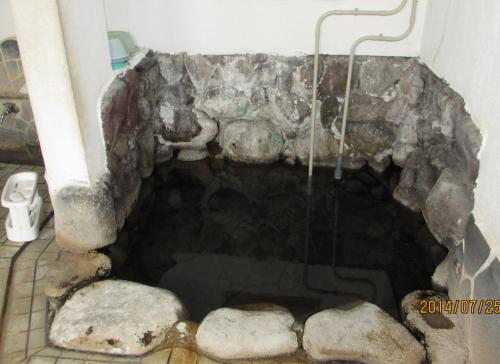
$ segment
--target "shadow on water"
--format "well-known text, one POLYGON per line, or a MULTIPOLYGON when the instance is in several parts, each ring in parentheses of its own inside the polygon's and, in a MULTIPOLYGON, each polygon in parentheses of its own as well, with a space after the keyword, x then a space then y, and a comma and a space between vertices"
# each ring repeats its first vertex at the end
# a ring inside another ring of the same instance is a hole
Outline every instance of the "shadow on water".
POLYGON ((430 289, 430 275, 446 253, 433 238, 420 215, 413 213, 392 199, 392 191, 400 172, 393 166, 382 175, 368 169, 346 172, 343 181, 334 182, 333 169, 317 169, 313 181, 308 181, 306 169, 282 164, 255 166, 213 159, 197 162, 175 162, 158 166, 153 176, 144 182, 137 207, 128 220, 116 244, 109 249, 114 265, 113 277, 131 280, 168 289, 176 293, 186 306, 194 320, 200 320, 210 311, 220 307, 260 303, 273 303, 288 307, 300 320, 319 310, 364 300, 376 303, 397 318, 399 303, 405 294, 417 289, 430 289))

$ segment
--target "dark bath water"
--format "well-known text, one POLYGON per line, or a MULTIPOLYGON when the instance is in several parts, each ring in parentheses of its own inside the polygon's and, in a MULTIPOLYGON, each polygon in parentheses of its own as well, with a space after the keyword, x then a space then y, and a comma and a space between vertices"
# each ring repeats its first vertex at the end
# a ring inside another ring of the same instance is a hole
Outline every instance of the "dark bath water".
POLYGON ((307 169, 280 164, 254 166, 218 160, 207 160, 199 162, 175 162, 157 167, 154 176, 144 184, 140 203, 110 252, 114 262, 114 276, 168 289, 176 293, 186 306, 193 320, 200 320, 210 311, 222 306, 234 306, 252 303, 274 303, 286 306, 300 318, 316 311, 360 299, 372 301, 397 317, 399 303, 405 294, 417 289, 431 289, 430 277, 445 253, 430 234, 420 214, 413 213, 392 199, 392 187, 396 184, 399 171, 394 166, 381 175, 367 168, 359 171, 345 172, 342 182, 334 182, 332 169, 315 169, 311 196, 307 195, 307 169))

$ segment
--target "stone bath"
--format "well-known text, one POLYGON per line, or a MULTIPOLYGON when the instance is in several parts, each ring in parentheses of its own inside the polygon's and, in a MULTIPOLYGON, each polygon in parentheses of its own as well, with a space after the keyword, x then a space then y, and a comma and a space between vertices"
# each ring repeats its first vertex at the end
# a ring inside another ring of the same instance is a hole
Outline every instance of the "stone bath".
MULTIPOLYGON (((389 0, 344 2, 313 1, 127 0, 0 0, 0 162, 2 182, 22 164, 44 164, 43 192, 54 213, 34 242, 13 242, 0 233, 0 307, 0 363, 37 362, 82 364, 86 361, 173 364, 368 363, 492 363, 498 361, 500 276, 500 188, 498 101, 500 97, 500 1, 467 1, 389 0)), ((3 224, 9 225, 6 210, 1 210, 3 224)))
MULTIPOLYGON (((327 56, 321 57, 317 120, 311 121, 312 58, 257 55, 210 56, 148 52, 139 63, 115 77, 100 102, 109 173, 96 187, 60 191, 54 200, 72 221, 84 218, 88 227, 100 226, 95 248, 113 261, 108 280, 81 274, 75 283, 62 281, 65 291, 52 299, 52 341, 63 348, 121 355, 139 355, 180 343, 220 362, 243 359, 292 358, 309 362, 329 360, 376 361, 391 351, 390 362, 447 361, 447 349, 464 340, 461 324, 456 317, 447 317, 449 335, 440 335, 435 327, 424 325, 415 311, 415 297, 448 298, 442 291, 454 292, 458 283, 460 245, 472 225, 473 191, 479 168, 477 157, 482 138, 465 109, 463 99, 414 58, 358 57, 355 64, 352 98, 347 129, 344 179, 334 183, 333 169, 336 159, 347 69, 347 57, 327 56), (147 316, 147 322, 118 330, 108 330, 124 313, 104 300, 101 305, 90 307, 87 298, 106 292, 130 310, 131 322, 147 316), (307 194, 307 169, 310 123, 316 123, 315 171, 311 194, 307 194), (78 208, 91 198, 103 206, 94 216, 78 208), (329 343, 341 342, 350 325, 356 325, 355 335, 347 337, 351 351, 329 343), (164 305, 174 314, 170 320, 153 320, 164 305), (141 296, 151 305, 137 306, 129 302, 141 296), (127 300, 117 291, 136 292, 127 300), (404 342, 404 347, 395 347, 393 342, 404 342)), ((73 242, 97 233, 81 231, 73 237, 71 227, 55 220, 63 247, 80 255, 73 242)), ((468 356, 467 350, 454 352, 459 360, 468 356)))

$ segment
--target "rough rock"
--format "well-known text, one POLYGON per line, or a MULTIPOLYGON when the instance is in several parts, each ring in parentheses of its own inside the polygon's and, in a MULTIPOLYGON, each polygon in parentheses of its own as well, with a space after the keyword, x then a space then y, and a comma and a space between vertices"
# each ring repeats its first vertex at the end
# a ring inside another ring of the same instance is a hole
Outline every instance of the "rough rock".
POLYGON ((104 137, 107 143, 111 144, 118 133, 118 129, 127 117, 127 99, 128 93, 127 84, 122 78, 115 78, 109 86, 101 101, 101 108, 103 124, 103 129, 104 137))
POLYGON ((417 196, 420 201, 421 205, 426 201, 435 185, 438 178, 438 175, 435 170, 430 163, 428 159, 424 156, 419 162, 416 171, 416 184, 415 182, 416 192, 417 196))
MULTIPOLYGON (((340 120, 340 110, 341 109, 339 101, 334 97, 328 97, 321 103, 320 112, 320 118, 322 126, 326 129, 330 129, 332 125, 335 125, 336 120, 340 120)), ((310 116, 310 111, 308 109, 309 113, 310 116)))
POLYGON ((264 121, 246 122, 248 121, 237 121, 230 124, 225 128, 223 136, 223 154, 229 158, 236 161, 254 163, 269 163, 277 160, 284 145, 284 141, 281 135, 271 124, 264 121))
POLYGON ((343 360, 348 361, 391 364, 395 363, 408 364, 413 363, 418 364, 422 363, 425 357, 425 350, 420 344, 407 330, 394 319, 378 307, 370 303, 365 302, 352 307, 325 310, 310 317, 305 324, 303 343, 304 349, 311 358, 318 361, 343 360))
POLYGON ((191 110, 180 110, 176 109, 167 101, 163 101, 159 106, 159 115, 164 127, 162 134, 165 140, 172 142, 188 142, 200 134, 201 129, 196 116, 191 110))
MULTIPOLYGON (((344 97, 346 89, 348 69, 348 61, 347 57, 343 58, 338 58, 320 57, 319 64, 318 73, 322 75, 319 80, 318 89, 320 97, 324 96, 328 97, 332 95, 336 97, 344 97)), ((313 56, 307 58, 305 64, 300 67, 300 79, 307 89, 312 89, 313 85, 313 56)), ((359 67, 356 62, 354 65, 354 74, 359 73, 359 67)))
MULTIPOLYGON (((316 121, 315 130, 314 157, 314 163, 318 166, 335 166, 336 160, 338 153, 338 142, 336 139, 334 134, 328 130, 324 129, 318 118, 316 121)), ((309 161, 310 143, 310 129, 308 128, 299 133, 293 144, 294 153, 298 161, 303 165, 308 165, 309 161)))
POLYGON ((416 144, 411 144, 395 142, 392 147, 393 148, 392 159, 393 161, 397 166, 404 167, 409 155, 416 149, 416 144))
MULTIPOLYGON (((234 120, 250 117, 255 118, 256 114, 256 109, 259 105, 252 105, 251 96, 248 95, 249 91, 246 92, 240 89, 241 85, 237 88, 231 85, 215 86, 206 89, 204 93, 196 104, 197 108, 211 117, 223 122, 230 122, 234 120)), ((239 75, 233 75, 237 78, 239 75)))
POLYGON ((296 334, 292 329, 295 319, 288 311, 279 309, 261 310, 243 310, 224 308, 212 312, 205 317, 200 326, 196 335, 197 347, 209 356, 223 360, 247 359, 252 358, 256 359, 287 355, 294 353, 298 348, 298 342, 296 334))
POLYGON ((431 278, 432 285, 434 289, 445 292, 448 288, 448 284, 449 274, 451 267, 453 259, 453 252, 449 252, 446 257, 436 268, 431 278))
POLYGON ((216 71, 217 67, 213 64, 205 57, 201 55, 194 55, 191 57, 187 57, 185 60, 185 65, 187 73, 191 81, 197 90, 198 89, 202 90, 207 86, 209 79, 213 76, 216 71))
POLYGON ((394 199, 411 210, 415 212, 419 212, 421 208, 420 201, 416 193, 416 179, 417 170, 410 168, 405 168, 401 173, 400 177, 399 182, 393 193, 394 199))
POLYGON ((137 138, 138 150, 138 158, 139 172, 141 177, 144 178, 150 177, 154 169, 154 144, 155 146, 154 137, 154 132, 151 126, 142 130, 139 134, 137 138))
POLYGON ((117 228, 115 217, 115 207, 113 197, 107 186, 103 182, 91 187, 83 186, 68 186, 63 188, 57 192, 53 200, 53 204, 55 212, 55 221, 56 239, 59 245, 65 250, 77 253, 83 253, 112 244, 116 240, 117 228))
POLYGON ((184 55, 180 55, 160 54, 158 57, 159 71, 162 78, 168 85, 172 85, 176 84, 180 82, 184 74, 184 55))
POLYGON ((348 118, 349 121, 360 122, 370 122, 382 120, 388 111, 390 105, 380 98, 368 95, 365 93, 358 90, 354 90, 351 95, 348 118))
POLYGON ((420 313, 423 300, 428 301, 442 302, 443 307, 449 301, 449 297, 434 291, 417 291, 409 294, 404 298, 401 305, 404 322, 406 326, 420 338, 422 343, 426 349, 429 361, 434 364, 446 364, 451 363, 464 364, 469 362, 469 355, 463 330, 456 321, 457 315, 449 314, 445 311, 442 313, 420 313))
POLYGON ((416 212, 418 212, 423 209, 425 203, 437 179, 436 171, 432 166, 425 152, 419 148, 410 153, 405 163, 405 167, 401 173, 399 183, 393 193, 394 198, 405 206, 416 212))
POLYGON ((377 163, 381 163, 385 157, 388 157, 392 152, 392 147, 394 140, 394 134, 384 121, 374 121, 372 122, 352 122, 347 125, 346 138, 346 144, 353 148, 370 162, 372 160, 377 163))
POLYGON ((370 94, 377 96, 381 96, 390 88, 399 81, 402 75, 402 65, 396 61, 389 59, 379 59, 375 58, 364 62, 361 67, 359 79, 360 79, 360 88, 370 94))
POLYGON ((164 341, 167 331, 178 321, 182 320, 185 316, 184 308, 175 295, 168 291, 131 282, 115 280, 105 280, 90 285, 76 292, 62 307, 55 317, 50 332, 50 339, 56 346, 72 350, 124 355, 141 355, 152 350, 164 341))
POLYGON ((455 122, 455 131, 457 151, 463 161, 464 169, 469 180, 473 184, 479 174, 479 164, 478 155, 482 142, 482 138, 479 130, 469 116, 464 116, 455 122))
POLYGON ((201 160, 208 157, 209 153, 207 151, 203 150, 198 150, 182 149, 177 156, 177 159, 181 161, 196 161, 201 160))
POLYGON ((59 298, 65 296, 76 287, 95 279, 107 276, 111 270, 111 259, 105 255, 95 252, 90 252, 86 254, 75 254, 68 252, 63 252, 59 258, 51 267, 45 278, 46 280, 45 293, 48 297, 55 298, 59 298))
POLYGON ((456 242, 463 240, 468 221, 473 207, 473 198, 468 186, 465 182, 463 176, 460 172, 453 170, 445 169, 432 189, 423 209, 423 214, 429 228, 437 240, 441 242, 446 239, 450 239, 456 242))
POLYGON ((464 107, 463 100, 459 100, 461 98, 454 95, 452 97, 445 94, 438 98, 438 104, 440 111, 441 117, 438 123, 435 125, 443 135, 449 138, 454 138, 455 134, 455 122, 457 121, 459 114, 464 107))
MULTIPOLYGON (((392 157, 395 164, 401 167, 406 167, 406 162, 411 153, 417 148, 418 140, 417 128, 420 115, 414 108, 410 108, 403 100, 403 107, 394 106, 392 111, 394 115, 386 114, 386 120, 390 121, 393 125, 395 130, 394 129, 395 138, 393 146, 393 153, 392 157)), ((396 106, 399 103, 395 103, 396 106)))
POLYGON ((137 200, 142 178, 148 178, 154 170, 155 132, 154 122, 158 119, 159 112, 157 105, 159 72, 155 53, 148 51, 135 67, 117 75, 110 84, 103 97, 101 104, 101 114, 109 177, 108 185, 113 197, 116 223, 118 230, 122 227, 126 218, 130 213, 137 200))
POLYGON ((429 142, 424 145, 424 149, 429 157, 430 162, 434 169, 440 173, 446 169, 453 169, 458 170, 462 168, 460 161, 457 154, 456 149, 451 142, 446 140, 442 134, 436 134, 430 138, 429 142))
POLYGON ((424 82, 422 78, 422 68, 418 61, 415 61, 408 65, 405 69, 399 82, 396 86, 399 94, 409 105, 415 105, 419 100, 421 96, 424 91, 424 82))
POLYGON ((198 134, 187 140, 179 141, 173 141, 165 139, 163 134, 158 136, 157 139, 161 150, 166 148, 167 150, 160 153, 163 159, 166 155, 170 159, 170 154, 168 150, 179 149, 182 153, 180 156, 182 160, 189 160, 191 161, 203 159, 207 156, 207 144, 217 136, 218 130, 218 126, 216 121, 198 114, 197 121, 201 128, 198 134))

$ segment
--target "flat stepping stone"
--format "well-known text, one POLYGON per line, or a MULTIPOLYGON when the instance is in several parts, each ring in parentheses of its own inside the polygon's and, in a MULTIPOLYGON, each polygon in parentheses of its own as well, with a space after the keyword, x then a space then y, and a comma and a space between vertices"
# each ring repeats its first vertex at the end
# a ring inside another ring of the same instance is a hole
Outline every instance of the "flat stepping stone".
POLYGON ((303 346, 308 355, 316 361, 324 361, 339 360, 372 363, 397 364, 421 364, 425 358, 425 351, 421 344, 415 339, 405 327, 400 324, 388 314, 377 306, 370 303, 364 302, 354 307, 342 309, 331 309, 320 312, 310 317, 305 324, 303 340, 303 346))
MULTIPOLYGON (((429 305, 423 307, 421 301, 427 301, 442 302, 441 307, 446 308, 446 303, 449 302, 449 297, 444 294, 433 291, 417 291, 409 294, 403 299, 401 306, 405 325, 413 332, 417 334, 426 348, 429 360, 434 364, 463 363, 469 363, 469 354, 463 329, 456 321, 457 315, 447 313, 445 309, 442 312, 428 313, 429 305), (421 313, 422 306, 425 310, 421 313)), ((434 308, 438 309, 440 306, 436 304, 430 309, 434 312, 434 308)))
POLYGON ((198 348, 209 357, 222 360, 253 359, 269 358, 279 356, 290 355, 298 349, 298 341, 296 333, 292 329, 296 319, 286 310, 277 308, 257 310, 243 310, 227 308, 222 308, 209 313, 202 322, 196 335, 196 340, 198 348))
POLYGON ((55 345, 66 349, 110 354, 129 355, 142 355, 152 350, 164 341, 168 330, 177 322, 185 318, 186 314, 182 304, 174 294, 166 290, 151 287, 132 282, 116 280, 105 280, 90 285, 77 291, 62 307, 54 318, 50 332, 50 339, 55 345))
POLYGON ((85 284, 95 279, 107 276, 111 270, 111 261, 108 256, 95 252, 91 252, 84 254, 76 254, 68 252, 64 252, 50 269, 46 276, 46 281, 45 292, 48 297, 55 298, 60 298, 65 296, 76 287, 80 287, 85 284))

